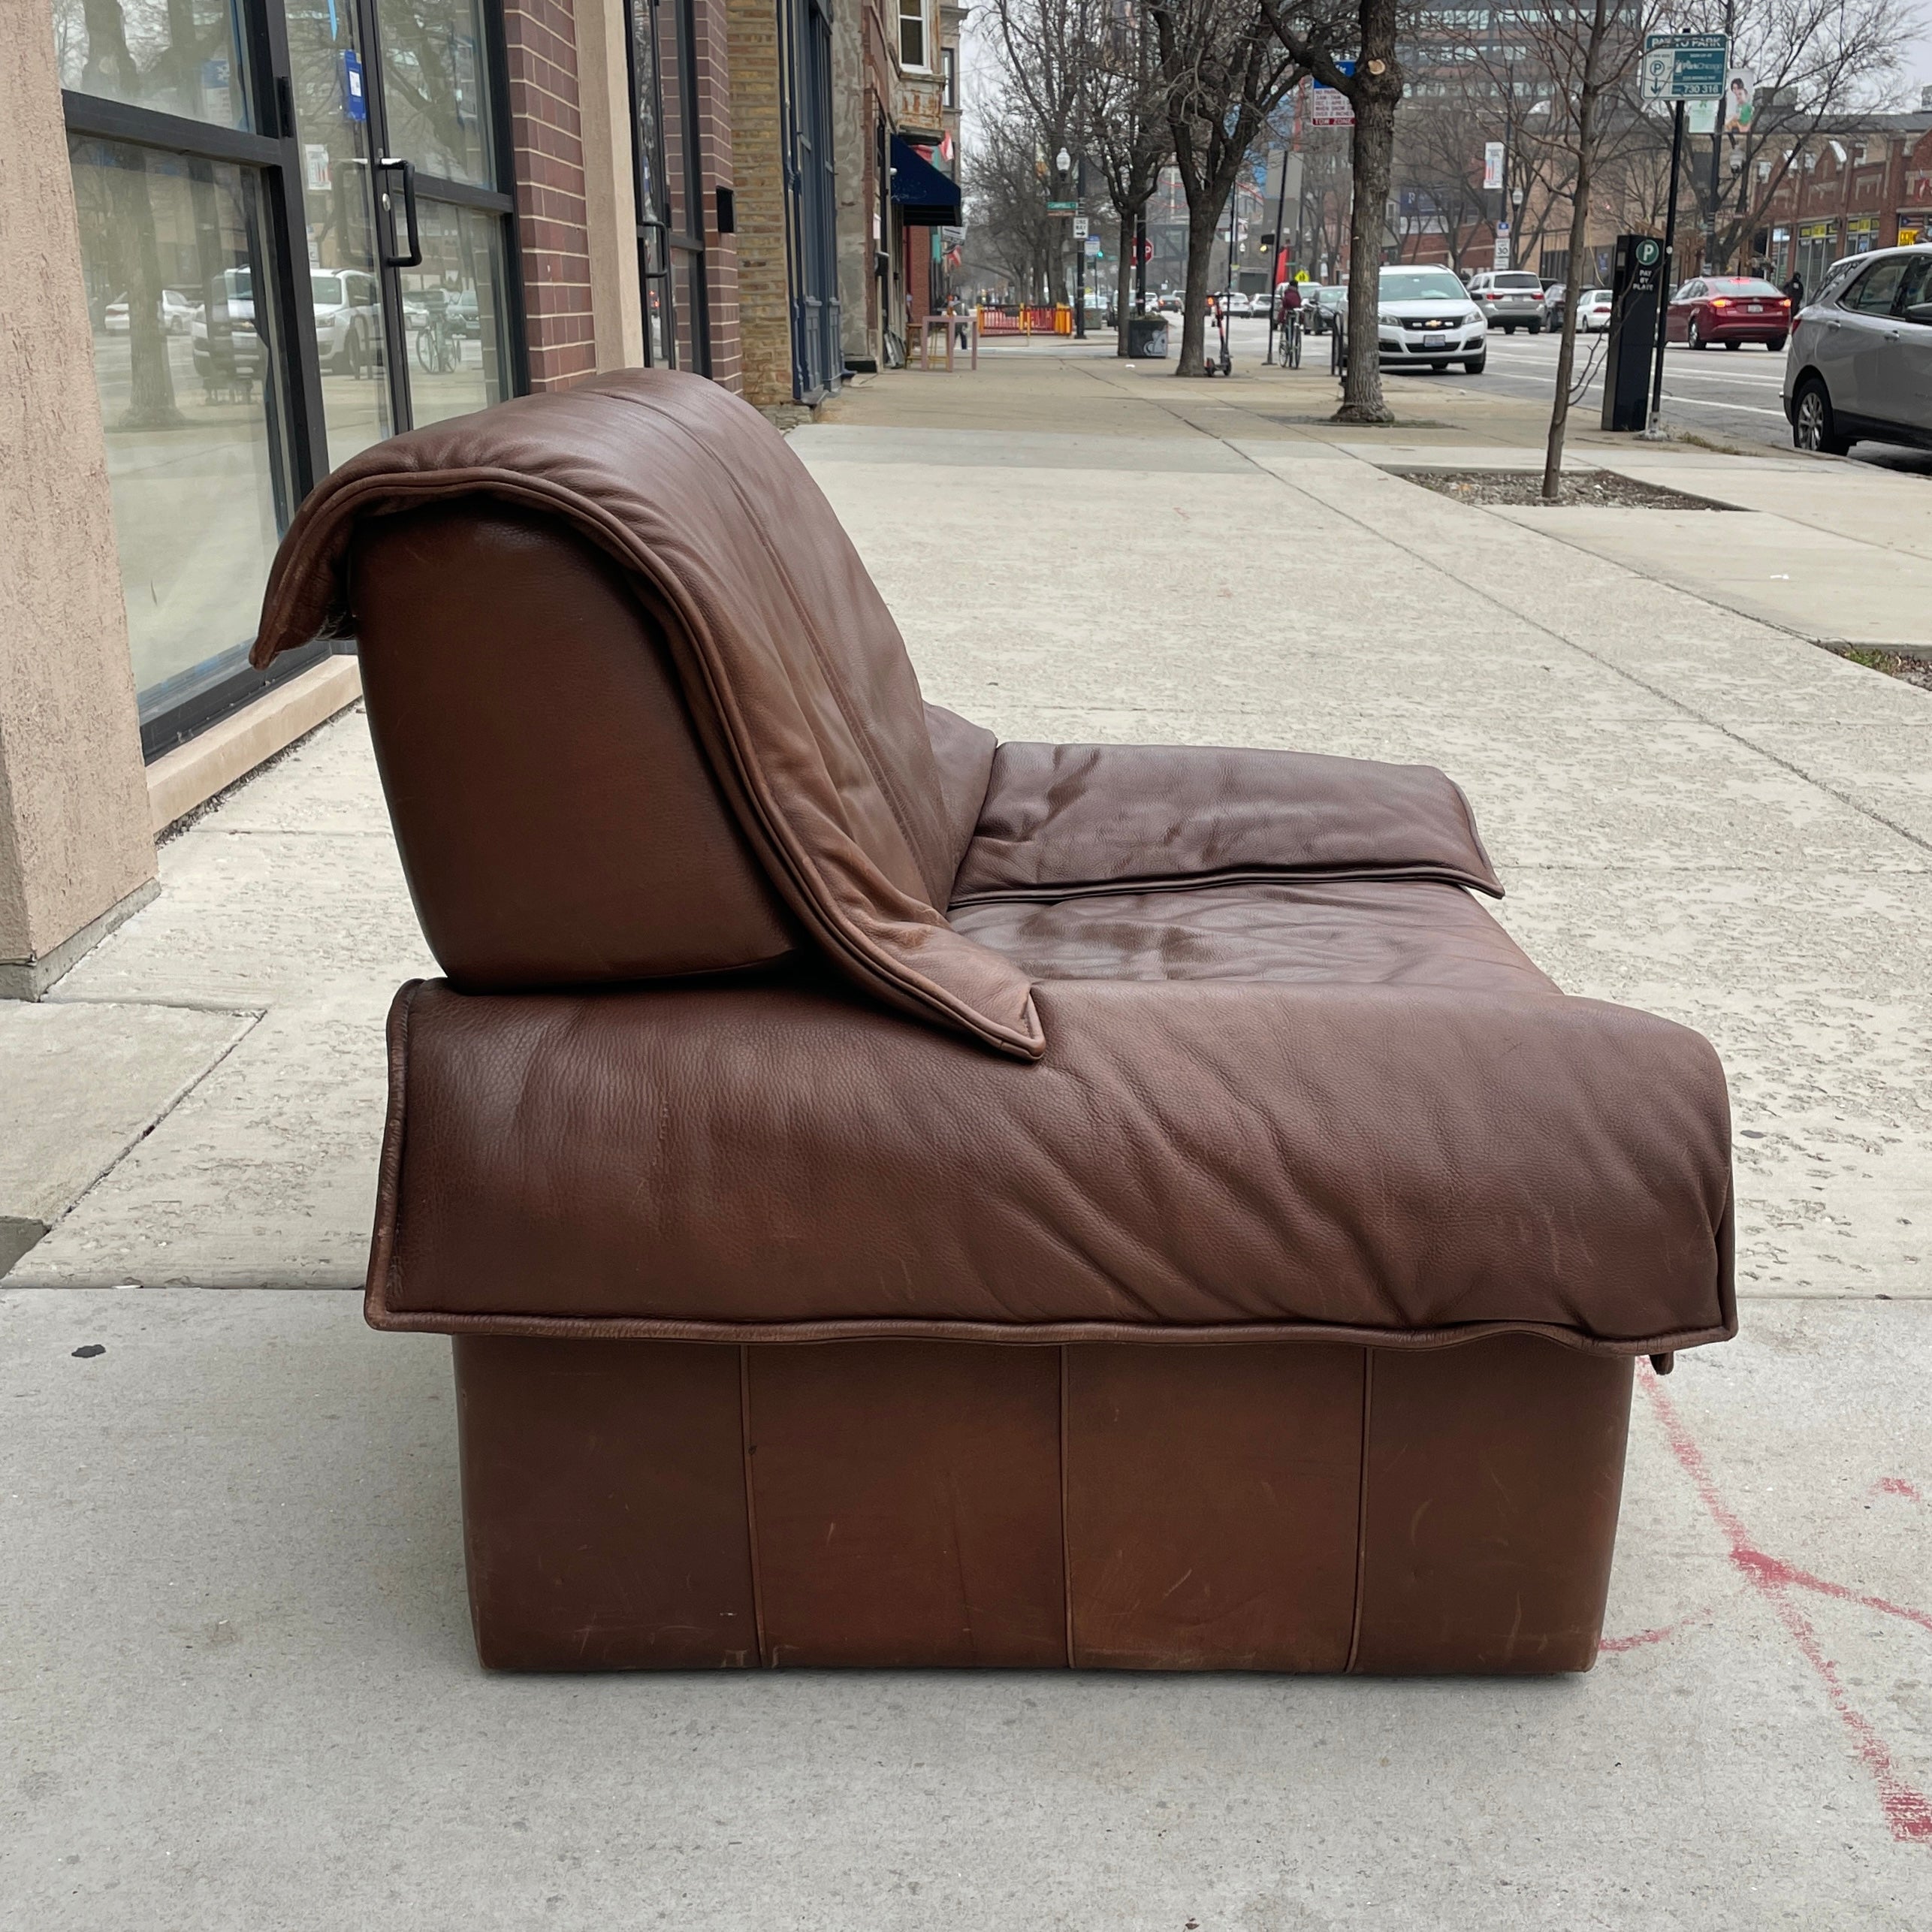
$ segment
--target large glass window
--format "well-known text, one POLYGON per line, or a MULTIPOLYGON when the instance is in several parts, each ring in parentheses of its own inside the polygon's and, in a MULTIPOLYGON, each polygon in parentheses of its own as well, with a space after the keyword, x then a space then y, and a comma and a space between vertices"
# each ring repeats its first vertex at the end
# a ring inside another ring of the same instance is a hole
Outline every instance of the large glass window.
POLYGON ((494 186, 495 175, 488 134, 484 27, 478 0, 382 0, 379 14, 390 152, 409 158, 424 174, 475 186, 494 186))
POLYGON ((328 470, 399 428, 475 410, 514 391, 521 367, 511 196, 492 102, 503 85, 493 0, 49 0, 65 102, 114 511, 146 750, 154 756, 320 653, 292 654, 266 675, 245 666, 270 561, 297 502, 328 470))
POLYGON ((268 276, 261 184, 253 170, 118 143, 75 138, 69 145, 137 692, 144 723, 195 696, 240 667, 252 639, 262 586, 291 505, 282 349, 264 291, 268 276))
POLYGON ((500 222, 475 210, 425 201, 419 223, 423 262, 400 271, 405 328, 412 345, 411 389, 413 421, 418 426, 479 409, 510 393, 503 354, 507 337, 500 294, 504 283, 500 222))
POLYGON ((245 41, 235 0, 53 0, 54 26, 61 85, 68 90, 238 129, 252 125, 240 55, 245 41))

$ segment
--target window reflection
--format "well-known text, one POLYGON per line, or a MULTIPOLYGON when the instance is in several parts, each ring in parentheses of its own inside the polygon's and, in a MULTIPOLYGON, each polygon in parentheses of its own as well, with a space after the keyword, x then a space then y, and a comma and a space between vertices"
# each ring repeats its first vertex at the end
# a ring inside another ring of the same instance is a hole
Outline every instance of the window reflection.
POLYGON ((409 158, 424 174, 479 186, 494 185, 487 143, 485 46, 478 0, 383 0, 379 18, 391 152, 409 158))
MULTIPOLYGON (((53 22, 61 86, 69 90, 237 128, 249 126, 246 92, 238 50, 245 44, 238 27, 238 0, 53 0, 53 22)), ((17 23, 11 30, 24 32, 26 23, 17 23)))
POLYGON ((278 349, 266 288, 261 204, 256 175, 229 165, 92 140, 70 139, 70 152, 135 678, 143 722, 240 667, 254 632, 267 571, 290 509, 278 349))
POLYGON ((418 427, 485 407, 509 394, 501 303, 500 225, 494 218, 472 210, 426 201, 421 204, 419 230, 424 260, 420 266, 400 271, 405 332, 410 344, 410 394, 413 420, 418 427))
POLYGON ((369 135, 354 8, 344 0, 288 9, 288 30, 301 165, 308 270, 320 362, 328 467, 333 468, 392 432, 376 264, 369 135))

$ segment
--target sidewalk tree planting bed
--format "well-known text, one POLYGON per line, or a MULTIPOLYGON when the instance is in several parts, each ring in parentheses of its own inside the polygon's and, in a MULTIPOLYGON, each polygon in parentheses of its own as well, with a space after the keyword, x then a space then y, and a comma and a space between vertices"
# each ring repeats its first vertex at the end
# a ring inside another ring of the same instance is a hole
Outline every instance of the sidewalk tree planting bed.
MULTIPOLYGON (((1583 506, 1719 512, 1733 506, 1607 471, 1593 470, 1565 475, 1562 498, 1548 508, 1583 506)), ((1389 472, 1461 502, 1481 506, 1544 506, 1541 472, 1528 470, 1461 470, 1430 469, 1392 470, 1389 472)))

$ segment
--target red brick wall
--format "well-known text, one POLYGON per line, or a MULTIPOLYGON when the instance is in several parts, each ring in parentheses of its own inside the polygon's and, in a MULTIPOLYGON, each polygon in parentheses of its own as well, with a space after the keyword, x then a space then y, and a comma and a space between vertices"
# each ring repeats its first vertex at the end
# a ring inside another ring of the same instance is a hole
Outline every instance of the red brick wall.
MULTIPOLYGON (((741 392, 742 380, 737 256, 732 237, 720 236, 716 228, 716 189, 735 186, 733 136, 726 0, 695 0, 694 63, 703 205, 701 213, 706 244, 705 261, 712 379, 734 393, 741 392)), ((753 158, 751 167, 777 175, 781 161, 774 139, 768 151, 753 158)))
POLYGON ((505 0, 503 12, 509 84, 509 111, 513 144, 531 388, 536 391, 566 387, 595 370, 575 21, 568 0, 505 0))
MULTIPOLYGON (((538 390, 568 387, 596 370, 574 0, 503 0, 509 85, 509 112, 515 162, 531 388, 538 390)), ((732 139, 725 0, 694 0, 697 130, 702 182, 702 207, 689 212, 703 227, 712 378, 735 391, 741 387, 736 257, 729 239, 716 233, 715 189, 733 185, 732 139)), ((682 134, 675 89, 675 29, 666 17, 663 36, 667 190, 682 182, 682 134)), ((614 138, 626 144, 618 174, 629 179, 632 127, 627 116, 613 128, 614 138)))

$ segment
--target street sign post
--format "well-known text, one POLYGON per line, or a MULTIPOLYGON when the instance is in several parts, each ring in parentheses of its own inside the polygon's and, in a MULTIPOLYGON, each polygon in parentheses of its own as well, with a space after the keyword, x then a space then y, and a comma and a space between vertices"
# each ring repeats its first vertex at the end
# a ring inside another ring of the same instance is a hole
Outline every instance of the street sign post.
POLYGON ((1083 214, 1076 213, 1073 219, 1073 236, 1077 240, 1086 240, 1089 233, 1089 217, 1083 214))
POLYGON ((1492 267, 1496 270, 1508 270, 1512 264, 1511 224, 1507 219, 1499 220, 1496 228, 1492 267))
POLYGON ((1653 34, 1647 35, 1640 71, 1641 98, 1647 102, 1722 100, 1725 92, 1729 63, 1729 39, 1725 34, 1653 34))

